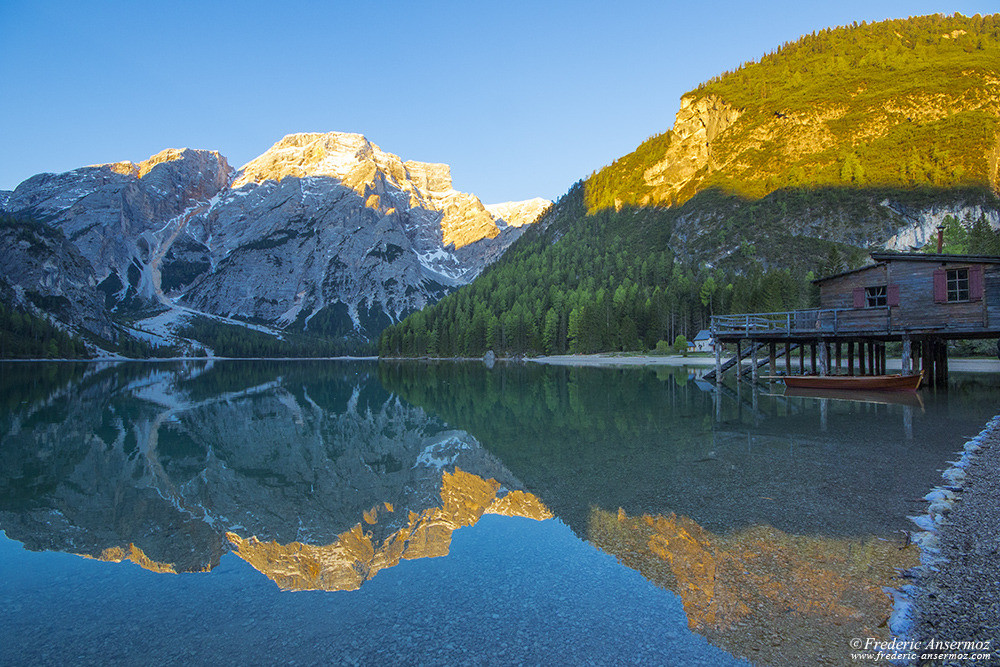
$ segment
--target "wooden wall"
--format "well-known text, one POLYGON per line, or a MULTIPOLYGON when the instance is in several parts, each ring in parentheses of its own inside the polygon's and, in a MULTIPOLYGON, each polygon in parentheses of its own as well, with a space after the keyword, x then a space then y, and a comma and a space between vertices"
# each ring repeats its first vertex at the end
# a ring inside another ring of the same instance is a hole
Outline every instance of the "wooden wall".
POLYGON ((941 269, 968 268, 971 264, 935 261, 896 261, 888 264, 888 280, 900 286, 900 304, 891 311, 892 328, 913 328, 972 329, 986 327, 984 300, 948 303, 935 303, 933 284, 935 271, 941 269))
POLYGON ((820 283, 820 307, 824 309, 833 308, 853 308, 853 289, 860 287, 887 285, 886 265, 880 264, 820 283))

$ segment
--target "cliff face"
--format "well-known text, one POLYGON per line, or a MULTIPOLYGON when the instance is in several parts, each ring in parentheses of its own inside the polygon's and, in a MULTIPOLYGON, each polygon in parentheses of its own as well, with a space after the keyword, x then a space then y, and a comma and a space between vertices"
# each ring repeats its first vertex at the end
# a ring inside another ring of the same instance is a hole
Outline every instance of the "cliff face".
POLYGON ((119 300, 138 295, 148 300, 156 297, 152 271, 158 262, 157 252, 186 222, 192 211, 219 193, 228 183, 231 171, 224 157, 215 152, 171 149, 162 152, 139 164, 128 162, 86 167, 61 174, 39 174, 20 184, 11 195, 4 208, 7 212, 45 222, 61 231, 91 264, 98 283, 108 280, 109 289, 119 294, 119 300))
POLYGON ((709 173, 725 167, 719 158, 719 137, 739 119, 741 112, 714 96, 699 97, 688 95, 681 98, 680 105, 668 145, 662 158, 643 172, 643 182, 654 191, 644 196, 643 204, 669 202, 709 173))
POLYGON ((185 305, 213 314, 263 320, 279 327, 374 336, 387 324, 440 298, 452 288, 470 281, 498 257, 542 211, 544 202, 512 203, 493 215, 475 195, 454 191, 448 165, 404 161, 355 133, 290 134, 236 173, 217 152, 168 149, 140 163, 125 162, 81 168, 64 174, 41 174, 25 181, 0 204, 5 212, 46 222, 61 231, 93 267, 92 281, 100 285, 114 307, 185 305))
POLYGON ((113 327, 106 313, 103 295, 97 290, 92 265, 58 230, 41 223, 14 221, 0 221, 0 295, 4 300, 29 310, 49 312, 68 325, 89 330, 107 339, 113 338, 113 327))

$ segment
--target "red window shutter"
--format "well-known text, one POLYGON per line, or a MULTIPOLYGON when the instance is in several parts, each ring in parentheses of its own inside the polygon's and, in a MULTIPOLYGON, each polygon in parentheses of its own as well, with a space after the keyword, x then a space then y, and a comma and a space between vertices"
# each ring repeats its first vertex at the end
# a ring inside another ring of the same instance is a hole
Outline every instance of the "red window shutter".
POLYGON ((862 287, 858 287, 853 289, 853 308, 865 308, 865 289, 862 287))
POLYGON ((933 293, 935 303, 943 303, 947 302, 947 286, 946 273, 944 269, 936 269, 933 274, 933 293))
POLYGON ((900 300, 899 284, 890 284, 887 288, 887 305, 890 307, 898 307, 900 304, 900 300))
POLYGON ((984 275, 982 266, 973 266, 969 268, 970 290, 970 301, 982 300, 984 293, 984 275))

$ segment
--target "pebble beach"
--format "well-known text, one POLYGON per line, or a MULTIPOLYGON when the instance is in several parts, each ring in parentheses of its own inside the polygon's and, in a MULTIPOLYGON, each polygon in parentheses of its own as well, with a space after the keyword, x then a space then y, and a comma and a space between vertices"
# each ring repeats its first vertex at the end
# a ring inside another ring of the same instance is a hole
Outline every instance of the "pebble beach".
POLYGON ((954 467, 945 472, 946 486, 931 493, 932 501, 926 541, 923 545, 924 563, 915 573, 910 618, 912 626, 903 634, 923 647, 943 645, 936 659, 920 659, 910 664, 961 665, 1000 665, 1000 418, 994 418, 983 432, 966 446, 966 454, 954 467), (991 657, 976 659, 954 659, 954 654, 978 652, 966 650, 970 646, 980 648, 986 646, 991 657))

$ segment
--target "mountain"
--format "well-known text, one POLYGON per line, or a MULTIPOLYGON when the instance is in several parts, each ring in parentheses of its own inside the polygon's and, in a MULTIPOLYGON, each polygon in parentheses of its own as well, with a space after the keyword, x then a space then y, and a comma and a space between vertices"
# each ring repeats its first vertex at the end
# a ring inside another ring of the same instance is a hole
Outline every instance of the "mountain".
POLYGON ((812 305, 814 295, 809 279, 863 264, 872 249, 908 250, 925 246, 942 223, 979 244, 971 251, 1000 253, 1000 202, 997 198, 1000 164, 1000 15, 967 17, 930 16, 822 30, 714 79, 683 95, 673 127, 572 187, 506 255, 468 287, 383 333, 382 354, 480 354, 488 349, 509 353, 650 349, 681 335, 691 339, 713 313, 775 311, 812 305))
MULTIPOLYGON (((199 318, 239 325, 252 320, 280 339, 282 331, 361 338, 376 336, 384 327, 470 281, 517 239, 548 203, 540 200, 503 205, 491 213, 475 195, 454 191, 448 165, 404 161, 355 133, 291 134, 236 172, 218 152, 171 148, 137 164, 125 162, 87 167, 62 174, 42 174, 24 181, 2 204, 3 211, 21 221, 33 220, 39 234, 63 236, 89 265, 89 282, 104 294, 108 310, 140 319, 131 330, 156 342, 172 342, 185 325, 199 318), (142 315, 156 314, 155 322, 143 322, 142 315)), ((15 286, 25 279, 12 263, 2 264, 3 278, 15 286)), ((92 293, 79 308, 99 318, 109 315, 93 305, 92 293)), ((69 265, 57 260, 48 262, 51 275, 71 270, 69 265)), ((36 281, 21 287, 45 293, 46 288, 36 281)), ((61 320, 72 326, 82 326, 81 317, 61 320)))

